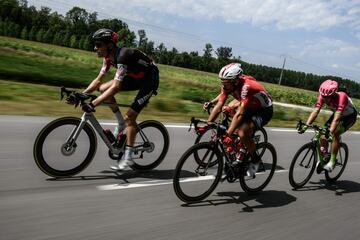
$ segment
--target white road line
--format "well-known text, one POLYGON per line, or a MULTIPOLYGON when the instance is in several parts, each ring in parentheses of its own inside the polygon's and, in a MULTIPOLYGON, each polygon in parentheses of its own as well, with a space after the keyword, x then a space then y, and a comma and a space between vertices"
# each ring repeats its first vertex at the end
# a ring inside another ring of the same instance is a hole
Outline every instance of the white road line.
MULTIPOLYGON (((118 190, 136 188, 143 187, 147 187, 163 185, 168 185, 173 183, 173 181, 171 180, 152 180, 154 181, 149 181, 134 183, 120 184, 116 184, 102 185, 95 187, 99 190, 118 190)), ((214 179, 214 176, 209 176, 189 178, 187 178, 180 181, 182 182, 188 182, 201 181, 214 179)), ((281 173, 289 171, 287 170, 277 170, 279 171, 275 171, 275 173, 281 173)), ((258 173, 259 175, 263 173, 258 173)))

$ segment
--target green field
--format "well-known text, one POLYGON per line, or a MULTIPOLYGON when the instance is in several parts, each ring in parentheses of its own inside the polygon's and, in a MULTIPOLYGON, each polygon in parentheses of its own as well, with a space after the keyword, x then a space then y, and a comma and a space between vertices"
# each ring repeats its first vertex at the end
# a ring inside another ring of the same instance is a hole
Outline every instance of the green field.
MULTIPOLYGON (((102 60, 97 58, 94 53, 51 45, 4 37, 0 37, 0 80, 0 114, 13 115, 30 115, 49 116, 80 115, 81 111, 59 101, 59 86, 83 89, 98 74, 102 60)), ((201 109, 202 103, 217 95, 219 91, 219 83, 216 74, 164 65, 159 66, 161 79, 158 96, 152 98, 150 104, 141 115, 141 119, 151 118, 171 122, 188 122, 191 116, 206 118, 206 114, 201 109)), ((271 84, 263 83, 273 97, 275 101, 310 106, 316 101, 317 93, 310 91, 271 84)), ((309 113, 293 109, 276 106, 274 117, 270 124, 272 126, 289 126, 293 127, 299 118, 306 119, 309 113)), ((137 92, 123 92, 116 95, 119 102, 130 103, 137 92)), ((97 115, 102 118, 113 118, 109 110, 103 107, 97 109, 97 115)), ((355 104, 360 108, 360 100, 354 99, 355 104)), ((323 121, 327 116, 320 116, 319 121, 323 121)), ((359 124, 353 129, 360 129, 359 124)), ((109 76, 113 76, 113 69, 109 76)))

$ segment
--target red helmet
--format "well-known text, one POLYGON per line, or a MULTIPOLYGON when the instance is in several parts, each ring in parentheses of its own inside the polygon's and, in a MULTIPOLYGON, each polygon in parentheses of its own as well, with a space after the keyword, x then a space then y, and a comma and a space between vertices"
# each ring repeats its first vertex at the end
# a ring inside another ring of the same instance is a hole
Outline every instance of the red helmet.
POLYGON ((320 85, 319 92, 323 97, 327 97, 333 95, 338 89, 338 83, 336 81, 328 79, 328 80, 325 81, 320 85))

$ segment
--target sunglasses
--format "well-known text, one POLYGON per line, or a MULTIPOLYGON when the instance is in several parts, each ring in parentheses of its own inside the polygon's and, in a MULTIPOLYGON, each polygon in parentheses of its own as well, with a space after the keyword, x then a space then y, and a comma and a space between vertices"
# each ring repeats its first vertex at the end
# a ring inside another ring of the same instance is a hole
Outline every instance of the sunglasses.
POLYGON ((95 42, 94 44, 96 48, 100 48, 104 46, 104 43, 102 42, 95 42))

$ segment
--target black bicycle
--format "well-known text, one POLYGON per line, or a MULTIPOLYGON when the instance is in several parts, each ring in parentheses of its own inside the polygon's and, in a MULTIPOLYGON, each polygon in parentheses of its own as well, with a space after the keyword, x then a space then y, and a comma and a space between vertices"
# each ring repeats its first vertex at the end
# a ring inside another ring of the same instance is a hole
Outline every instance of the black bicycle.
MULTIPOLYGON (((216 138, 216 129, 210 125, 209 126, 205 125, 200 128, 195 128, 195 133, 196 131, 197 136, 195 140, 195 144, 202 142, 210 141, 216 138)), ((263 142, 268 142, 268 136, 266 130, 262 127, 258 129, 253 133, 253 138, 256 144, 263 142)), ((219 123, 227 128, 228 128, 232 118, 231 119, 231 114, 230 112, 225 110, 226 111, 222 111, 221 115, 221 119, 219 123)), ((208 114, 210 115, 211 109, 214 106, 210 105, 207 109, 208 114)))
MULTIPOLYGON (((310 180, 316 168, 318 174, 323 171, 322 167, 330 160, 330 153, 323 154, 320 150, 320 139, 323 134, 328 139, 329 129, 327 128, 322 128, 316 125, 311 125, 310 128, 314 129, 314 135, 310 141, 302 146, 300 148, 296 153, 291 163, 289 173, 289 181, 292 187, 295 189, 297 189, 302 187, 310 180), (316 163, 319 161, 319 164, 316 163)), ((335 168, 330 172, 324 170, 326 180, 331 183, 336 181, 342 174, 346 166, 348 159, 349 152, 348 147, 344 142, 341 142, 335 166, 335 168)), ((299 121, 297 127, 298 131, 305 124, 299 121)))
MULTIPOLYGON (((275 149, 272 144, 265 142, 259 143, 256 147, 256 153, 260 156, 259 168, 255 178, 246 176, 246 172, 252 159, 247 153, 244 160, 239 164, 232 166, 235 159, 235 155, 225 150, 221 140, 226 131, 226 127, 218 123, 210 123, 211 127, 216 130, 216 137, 211 141, 198 143, 188 149, 181 157, 174 171, 173 184, 174 190, 179 199, 187 203, 193 203, 198 202, 206 198, 213 192, 220 180, 224 181, 226 180, 231 183, 239 179, 241 187, 245 192, 250 193, 258 192, 264 189, 270 181, 274 173, 276 166, 277 158, 275 149), (261 156, 259 152, 264 152, 261 156)), ((200 123, 207 123, 198 119, 191 119, 195 126, 200 123)))
MULTIPOLYGON (((64 117, 54 120, 49 123, 41 130, 36 139, 34 144, 33 151, 34 159, 38 167, 46 174, 53 177, 68 177, 79 173, 85 169, 91 162, 95 154, 97 147, 97 139, 95 130, 109 149, 108 154, 111 159, 116 160, 120 160, 125 150, 126 134, 120 139, 116 139, 110 131, 110 134, 103 129, 93 113, 88 113, 84 112, 81 118, 71 117, 64 117)), ((162 162, 166 155, 169 147, 169 135, 165 126, 160 122, 153 120, 147 120, 140 123, 136 126, 137 133, 134 148, 134 156, 131 168, 135 170, 150 170, 156 167, 162 162)), ((61 100, 64 96, 71 97, 75 102, 75 106, 82 105, 89 100, 94 100, 96 96, 65 89, 64 86, 61 90, 61 100)), ((117 105, 121 107, 130 107, 129 105, 121 104, 117 105)), ((108 106, 112 104, 104 103, 108 106)))

